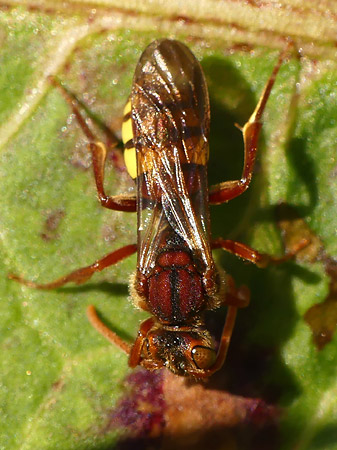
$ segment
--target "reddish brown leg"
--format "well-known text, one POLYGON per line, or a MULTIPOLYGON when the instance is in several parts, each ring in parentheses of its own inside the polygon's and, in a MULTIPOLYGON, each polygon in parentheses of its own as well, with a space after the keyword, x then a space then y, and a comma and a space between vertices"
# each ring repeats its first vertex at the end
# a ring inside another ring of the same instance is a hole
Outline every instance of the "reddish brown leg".
POLYGON ((225 361, 234 327, 238 308, 244 308, 249 305, 250 295, 249 289, 245 286, 236 287, 233 278, 227 274, 226 285, 227 292, 223 302, 224 306, 228 306, 225 324, 222 331, 219 347, 215 362, 211 368, 202 373, 196 372, 195 373, 196 378, 209 378, 213 373, 218 371, 223 365, 225 361))
POLYGON ((218 238, 212 242, 212 249, 222 249, 238 256, 257 265, 257 266, 262 268, 267 266, 270 264, 277 264, 282 263, 291 259, 302 249, 308 245, 308 240, 306 239, 301 240, 293 251, 288 253, 283 256, 279 257, 272 256, 264 253, 261 253, 245 244, 238 242, 230 240, 226 240, 222 238, 218 238))
POLYGON ((237 307, 233 306, 229 306, 227 311, 226 320, 222 333, 220 344, 217 355, 216 360, 213 366, 202 375, 203 379, 205 376, 206 378, 210 376, 217 371, 222 367, 225 361, 227 354, 232 334, 236 319, 237 311, 237 307))
POLYGON ((73 282, 79 285, 90 279, 93 274, 119 262, 137 251, 137 246, 133 244, 121 248, 105 256, 91 265, 76 270, 67 275, 63 276, 52 282, 40 284, 25 279, 19 276, 12 274, 8 276, 9 278, 32 288, 47 290, 53 289, 61 287, 70 282, 73 282))
MULTIPOLYGON (((68 92, 61 83, 57 81, 54 77, 50 77, 51 83, 58 88, 69 105, 84 133, 87 137, 90 143, 89 146, 92 156, 94 173, 98 196, 102 206, 109 209, 127 212, 136 212, 136 197, 133 195, 129 195, 107 196, 104 189, 104 169, 106 158, 106 147, 103 143, 98 141, 94 134, 88 126, 78 107, 78 102, 75 97, 68 92)), ((108 134, 111 135, 114 141, 112 146, 115 147, 118 141, 110 129, 108 134)))
POLYGON ((250 294, 249 290, 246 286, 242 286, 236 289, 233 278, 231 276, 227 276, 227 289, 226 296, 223 303, 228 306, 225 324, 222 333, 219 347, 215 363, 213 365, 210 369, 201 374, 196 373, 197 378, 207 378, 220 369, 224 364, 227 354, 230 342, 236 319, 237 309, 248 306, 250 299, 250 294))
MULTIPOLYGON (((203 377, 208 377, 221 368, 226 358, 227 353, 236 318, 237 309, 248 306, 250 299, 250 293, 248 287, 244 286, 236 288, 233 278, 228 274, 226 282, 227 288, 226 296, 223 304, 228 306, 226 320, 221 337, 220 344, 216 360, 213 366, 200 376, 203 377)), ((239 242, 219 238, 212 243, 212 249, 221 248, 247 260, 254 263, 260 267, 264 267, 271 263, 280 263, 288 260, 294 257, 299 250, 308 245, 308 241, 304 239, 299 243, 296 249, 292 252, 287 254, 282 257, 275 257, 260 253, 248 246, 239 242)))
POLYGON ((244 308, 248 306, 250 301, 250 291, 247 286, 243 285, 238 288, 235 286, 235 282, 232 276, 228 275, 226 277, 226 295, 223 304, 226 305, 234 306, 238 308, 244 308))
POLYGON ((242 130, 244 141, 244 166, 242 175, 240 180, 223 182, 210 188, 209 201, 212 204, 220 204, 228 201, 240 195, 248 188, 251 181, 256 157, 259 134, 262 126, 261 117, 263 113, 278 72, 289 49, 288 47, 280 54, 279 58, 267 83, 256 107, 248 122, 244 126, 242 130))
MULTIPOLYGON (((131 349, 129 359, 129 367, 133 368, 142 363, 141 356, 142 350, 145 339, 149 331, 153 326, 154 322, 154 318, 150 318, 141 323, 139 331, 136 339, 131 349)), ((159 364, 155 362, 151 365, 146 366, 147 369, 152 370, 159 368, 159 364)))
POLYGON ((122 339, 114 332, 107 327, 99 318, 93 305, 90 305, 87 310, 87 315, 90 322, 93 327, 108 340, 113 344, 120 348, 124 352, 129 355, 131 350, 131 345, 127 343, 122 339))
POLYGON ((107 196, 104 189, 104 169, 106 158, 106 148, 103 143, 99 142, 94 143, 90 143, 89 147, 92 154, 93 167, 98 196, 102 206, 109 209, 127 212, 136 212, 136 197, 133 195, 129 195, 107 196))
MULTIPOLYGON (((90 305, 87 310, 87 314, 90 321, 94 328, 108 340, 117 346, 122 350, 129 355, 129 366, 133 368, 142 363, 141 357, 144 341, 149 331, 153 326, 154 322, 154 318, 150 318, 144 321, 140 326, 137 338, 132 346, 123 340, 115 333, 108 328, 99 318, 94 307, 90 305)), ((146 368, 150 370, 154 370, 161 367, 157 362, 152 365, 147 364, 146 368)))
POLYGON ((236 289, 233 278, 231 276, 227 276, 227 289, 226 296, 223 303, 228 306, 225 324, 222 333, 220 343, 216 360, 210 371, 207 375, 208 376, 217 371, 222 367, 225 361, 235 323, 237 311, 238 308, 242 308, 248 306, 250 299, 250 291, 246 286, 242 286, 236 289))

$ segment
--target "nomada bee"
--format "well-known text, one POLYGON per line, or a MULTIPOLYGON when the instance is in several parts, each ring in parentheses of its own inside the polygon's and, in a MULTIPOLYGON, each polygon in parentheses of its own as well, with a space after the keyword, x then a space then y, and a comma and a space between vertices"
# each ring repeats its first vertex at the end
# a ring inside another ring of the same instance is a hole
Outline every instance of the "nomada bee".
POLYGON ((124 112, 122 131, 125 164, 130 175, 136 182, 136 195, 107 196, 104 189, 104 168, 106 157, 106 146, 96 140, 69 94, 61 87, 88 139, 99 200, 104 207, 113 210, 138 213, 138 241, 110 253, 89 266, 74 271, 50 283, 38 284, 14 275, 9 277, 28 286, 40 289, 56 289, 70 282, 81 284, 94 274, 137 252, 137 266, 130 285, 130 293, 135 305, 152 315, 140 325, 137 338, 132 346, 124 341, 100 321, 93 306, 88 307, 88 316, 93 325, 114 344, 129 355, 129 367, 140 365, 150 370, 166 367, 176 374, 199 378, 207 378, 222 367, 225 360, 238 309, 249 304, 249 290, 244 286, 236 288, 232 278, 215 264, 211 250, 221 248, 263 268, 271 261, 279 262, 291 258, 294 254, 288 254, 281 258, 274 258, 259 252, 242 243, 221 238, 212 241, 210 231, 209 206, 225 203, 239 196, 249 187, 252 177, 263 113, 277 74, 285 57, 286 50, 280 55, 253 114, 242 129, 244 141, 244 166, 241 179, 223 182, 208 189, 207 178, 207 166, 209 151, 210 106, 206 82, 201 66, 190 50, 182 43, 175 40, 163 39, 152 42, 142 54, 136 67, 130 97, 124 112), (229 307, 218 347, 205 325, 204 314, 206 310, 213 310, 223 305, 229 307))

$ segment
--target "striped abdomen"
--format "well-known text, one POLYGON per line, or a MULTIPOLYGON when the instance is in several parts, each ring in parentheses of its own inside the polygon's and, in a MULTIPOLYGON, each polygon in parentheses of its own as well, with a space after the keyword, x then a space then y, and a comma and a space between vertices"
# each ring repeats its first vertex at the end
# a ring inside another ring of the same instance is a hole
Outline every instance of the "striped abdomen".
POLYGON ((186 322, 197 314, 204 307, 204 291, 200 275, 196 270, 191 260, 189 253, 183 249, 172 250, 161 252, 157 260, 157 264, 152 274, 147 281, 148 297, 146 301, 150 310, 160 321, 173 325, 186 322))

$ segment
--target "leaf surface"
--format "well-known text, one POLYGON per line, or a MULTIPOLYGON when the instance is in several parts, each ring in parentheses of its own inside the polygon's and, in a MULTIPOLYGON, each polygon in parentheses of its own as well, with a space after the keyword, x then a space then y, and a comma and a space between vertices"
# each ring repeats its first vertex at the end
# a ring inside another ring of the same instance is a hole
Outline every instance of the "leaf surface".
MULTIPOLYGON (((105 321, 126 340, 132 341, 145 314, 129 303, 127 282, 137 260, 134 256, 92 278, 86 285, 51 291, 36 291, 7 280, 7 273, 16 273, 33 280, 50 281, 74 269, 89 264, 110 251, 136 241, 136 219, 133 214, 105 211, 98 203, 84 136, 61 94, 48 82, 48 75, 57 75, 99 121, 119 131, 123 108, 129 93, 134 67, 144 47, 157 37, 170 36, 186 42, 201 61, 209 86, 212 114, 210 184, 240 177, 243 153, 242 138, 234 123, 244 124, 253 109, 287 36, 292 36, 303 57, 294 57, 282 67, 266 110, 255 179, 249 191, 229 204, 212 208, 212 234, 245 242, 267 253, 282 253, 282 244, 273 209, 281 201, 292 205, 321 240, 330 258, 337 254, 336 175, 337 117, 336 95, 337 79, 335 36, 336 24, 336 3, 288 0, 281 3, 200 1, 170 2, 109 1, 87 2, 8 2, 0 11, 0 230, 1 234, 0 321, 1 360, 0 365, 0 449, 30 449, 113 448, 118 440, 119 430, 104 432, 110 414, 123 391, 123 379, 128 372, 126 356, 106 342, 88 323, 84 310, 94 303, 105 321)), ((283 449, 337 449, 337 402, 336 335, 318 352, 304 317, 307 310, 328 296, 329 279, 321 262, 292 262, 262 270, 217 251, 216 258, 240 284, 248 284, 252 293, 251 306, 240 313, 223 377, 226 390, 242 396, 260 397, 282 409, 279 437, 283 449)), ((127 174, 114 169, 110 160, 107 169, 106 191, 119 194, 133 188, 127 174)))

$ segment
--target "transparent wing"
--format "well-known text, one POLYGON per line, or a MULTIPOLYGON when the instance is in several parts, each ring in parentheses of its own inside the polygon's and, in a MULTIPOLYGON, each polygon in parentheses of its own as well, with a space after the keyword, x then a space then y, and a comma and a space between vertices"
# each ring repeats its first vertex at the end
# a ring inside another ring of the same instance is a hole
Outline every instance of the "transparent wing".
POLYGON ((178 152, 174 148, 172 151, 162 152, 161 158, 152 158, 153 169, 152 173, 148 172, 138 177, 138 186, 143 195, 139 197, 138 209, 139 259, 139 268, 144 274, 148 274, 155 265, 155 260, 161 247, 167 245, 168 238, 174 231, 193 253, 194 257, 199 260, 201 269, 212 266, 212 260, 209 242, 209 220, 206 200, 208 196, 206 178, 206 171, 204 166, 195 166, 182 168, 178 152), (186 182, 193 178, 193 191, 189 190, 186 182))
POLYGON ((155 42, 147 48, 137 65, 131 99, 132 108, 133 136, 137 154, 138 217, 139 245, 139 256, 138 267, 145 275, 153 269, 158 251, 167 241, 168 236, 176 233, 191 250, 202 266, 213 265, 209 243, 209 229, 207 181, 206 164, 208 155, 209 104, 205 80, 199 64, 191 52, 182 44, 176 41, 164 40, 155 42))

